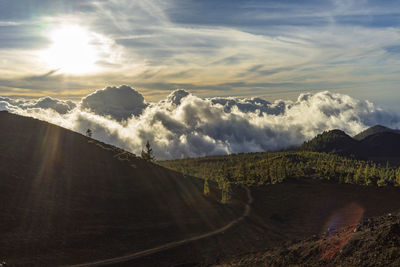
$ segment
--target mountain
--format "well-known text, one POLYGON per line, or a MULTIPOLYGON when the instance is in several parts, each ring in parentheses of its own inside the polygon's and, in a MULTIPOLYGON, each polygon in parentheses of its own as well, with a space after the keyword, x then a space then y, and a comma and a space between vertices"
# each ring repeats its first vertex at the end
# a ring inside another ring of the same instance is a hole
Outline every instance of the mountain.
POLYGON ((375 126, 359 134, 357 138, 364 137, 359 140, 351 137, 342 131, 338 130, 327 131, 304 143, 300 148, 300 150, 307 151, 333 153, 346 156, 350 156, 351 155, 361 159, 369 159, 379 161, 385 163, 389 161, 394 164, 399 164, 400 152, 400 135, 397 131, 381 126, 375 126))
MULTIPOLYGON (((292 155, 285 152, 266 155, 258 153, 220 156, 193 160, 183 159, 181 163, 189 168, 200 168, 202 177, 208 175, 211 193, 208 197, 203 195, 204 181, 165 168, 153 163, 145 161, 126 151, 45 122, 0 111, 0 260, 6 260, 10 266, 55 266, 77 264, 118 257, 175 243, 182 244, 159 252, 122 263, 114 266, 209 266, 254 251, 275 250, 285 256, 286 250, 279 250, 282 243, 318 235, 326 229, 326 224, 353 214, 340 211, 355 202, 362 211, 364 220, 400 209, 400 196, 398 188, 390 186, 382 187, 337 183, 333 180, 325 181, 301 174, 301 179, 286 179, 281 183, 267 185, 243 182, 250 189, 241 191, 233 182, 230 205, 220 205, 220 191, 212 181, 217 169, 212 163, 238 164, 250 160, 259 161, 254 169, 269 165, 274 161, 282 163, 282 154, 304 160, 301 156, 329 158, 334 156, 326 154, 296 152, 292 155), (186 243, 174 242, 181 240, 191 241, 186 243), (218 234, 207 235, 218 230, 218 234)), ((330 144, 341 144, 345 149, 347 142, 361 142, 347 138, 343 132, 333 131, 328 138, 320 138, 330 144)), ((304 255, 311 257, 315 251, 304 249, 304 255)), ((382 258, 387 256, 387 250, 376 251, 382 258)), ((270 168, 270 173, 277 172, 279 168, 270 168)), ((375 139, 370 142, 384 142, 375 139)))
POLYGON ((378 125, 371 127, 356 135, 353 138, 359 141, 360 141, 369 136, 379 133, 384 133, 388 132, 393 133, 400 134, 400 130, 391 129, 387 127, 381 125, 378 125))
POLYGON ((230 206, 219 204, 217 188, 210 183, 211 195, 206 198, 203 194, 203 180, 197 179, 185 178, 180 174, 143 160, 130 153, 63 128, 42 121, 5 112, 0 113, 0 260, 6 259, 11 266, 51 266, 81 263, 88 261, 114 257, 161 245, 213 230, 224 225, 237 216, 233 210, 242 210, 234 200, 230 206))
POLYGON ((358 153, 371 157, 400 157, 400 134, 393 132, 380 132, 366 137, 359 142, 360 143, 361 151, 358 153))
POLYGON ((332 153, 336 153, 342 155, 349 155, 355 153, 358 149, 358 142, 344 132, 340 130, 332 130, 330 131, 326 131, 321 134, 319 134, 314 138, 309 141, 304 142, 300 149, 307 151, 321 152, 332 153))

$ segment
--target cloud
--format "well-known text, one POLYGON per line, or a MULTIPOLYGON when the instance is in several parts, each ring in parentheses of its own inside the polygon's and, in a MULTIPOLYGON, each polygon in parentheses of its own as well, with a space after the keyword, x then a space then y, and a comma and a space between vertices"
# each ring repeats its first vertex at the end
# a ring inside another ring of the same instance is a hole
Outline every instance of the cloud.
POLYGON ((211 99, 212 104, 219 104, 224 107, 224 111, 229 113, 234 107, 245 113, 257 113, 261 116, 264 114, 277 115, 281 114, 285 111, 286 103, 283 101, 275 101, 275 103, 271 103, 261 98, 253 98, 249 99, 245 98, 220 98, 216 97, 211 99))
POLYGON ((83 98, 81 102, 81 106, 83 109, 87 109, 96 114, 104 116, 109 116, 114 119, 119 121, 127 119, 133 115, 136 116, 140 115, 147 105, 144 101, 144 97, 140 93, 128 86, 124 85, 118 87, 107 87, 103 89, 95 91, 95 92, 83 98))
POLYGON ((28 110, 29 109, 50 109, 55 111, 60 114, 65 114, 67 113, 76 107, 75 103, 71 101, 64 101, 56 99, 51 97, 47 97, 41 98, 37 100, 23 100, 25 99, 15 100, 4 97, 0 97, 0 103, 3 103, 2 110, 12 111, 16 109, 28 110))
POLYGON ((182 98, 183 98, 189 95, 190 94, 186 91, 182 89, 178 89, 173 92, 168 96, 167 101, 168 102, 172 103, 176 105, 180 105, 181 103, 182 98))
POLYGON ((162 90, 173 88, 195 88, 199 94, 209 96, 235 94, 240 96, 267 94, 280 97, 288 97, 282 90, 292 90, 292 97, 305 90, 324 88, 338 90, 352 89, 349 93, 356 97, 367 96, 375 101, 384 98, 387 105, 394 96, 400 96, 397 87, 400 76, 396 72, 400 60, 397 46, 400 40, 395 1, 385 1, 384 5, 377 1, 304 1, 300 4, 296 1, 215 1, 139 0, 135 1, 66 0, 2 1, 0 13, 0 37, 0 90, 6 95, 43 96, 50 95, 54 96, 59 92, 79 98, 87 94, 87 88, 99 88, 105 84, 123 84, 134 81, 146 96, 160 95, 162 90), (88 31, 93 41, 89 43, 98 53, 98 72, 69 75, 61 70, 50 75, 40 75, 54 68, 44 63, 40 53, 52 46, 49 34, 66 25, 78 25, 88 31), (372 95, 379 86, 379 96, 372 95), (280 92, 271 94, 272 89, 280 92))
POLYGON ((12 112, 13 110, 13 108, 8 102, 4 101, 3 102, 0 98, 0 110, 4 110, 12 112))
POLYGON ((45 97, 40 99, 33 105, 28 108, 32 108, 52 109, 61 114, 64 114, 68 112, 76 107, 75 103, 71 101, 63 101, 49 97, 45 97))
MULTIPOLYGON (((83 133, 89 128, 93 130, 93 137, 139 154, 148 139, 152 145, 158 159, 165 159, 245 152, 270 151, 298 145, 323 131, 333 129, 342 129, 352 136, 370 126, 380 124, 395 128, 400 128, 400 115, 383 110, 368 101, 358 100, 347 95, 334 93, 327 91, 302 94, 294 101, 279 100, 271 102, 261 98, 200 98, 182 89, 174 91, 165 99, 157 103, 146 104, 140 93, 127 86, 107 87, 83 98, 80 105, 70 107, 67 112, 50 105, 44 105, 51 100, 14 100, 0 97, 0 109, 40 119, 83 133)), ((67 103, 53 98, 54 103, 67 103)))

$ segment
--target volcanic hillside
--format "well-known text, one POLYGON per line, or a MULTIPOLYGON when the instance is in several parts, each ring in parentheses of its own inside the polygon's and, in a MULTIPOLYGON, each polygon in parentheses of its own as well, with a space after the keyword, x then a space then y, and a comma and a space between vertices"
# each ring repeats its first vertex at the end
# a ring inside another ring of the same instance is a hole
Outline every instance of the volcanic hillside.
POLYGON ((302 150, 318 152, 337 153, 341 155, 355 154, 359 149, 359 143, 351 137, 344 132, 340 130, 333 130, 331 131, 327 131, 319 134, 311 140, 303 144, 301 148, 302 150))
POLYGON ((348 135, 344 132, 340 130, 327 131, 304 143, 300 149, 306 151, 333 153, 346 156, 354 156, 361 159, 369 159, 383 162, 390 161, 398 162, 394 158, 400 158, 400 131, 391 129, 379 125, 370 128, 357 135, 353 138, 348 135))
POLYGON ((398 130, 392 129, 381 125, 377 125, 372 127, 371 127, 353 137, 355 139, 360 141, 369 136, 374 134, 387 132, 400 134, 400 130, 398 130))
MULTIPOLYGON (((77 263, 119 256, 149 248, 213 230, 227 223, 237 216, 228 207, 217 202, 217 190, 211 185, 211 196, 203 197, 203 181, 184 177, 177 173, 141 159, 120 149, 94 140, 82 135, 45 122, 0 111, 0 259, 6 259, 10 265, 47 266, 77 263)), ((242 213, 241 209, 236 207, 237 212, 242 213)))

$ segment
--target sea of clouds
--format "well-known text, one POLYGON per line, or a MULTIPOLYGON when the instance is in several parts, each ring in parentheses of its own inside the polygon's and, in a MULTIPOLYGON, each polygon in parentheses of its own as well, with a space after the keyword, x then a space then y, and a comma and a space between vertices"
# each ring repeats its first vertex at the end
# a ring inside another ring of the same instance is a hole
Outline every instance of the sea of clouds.
POLYGON ((0 110, 6 110, 10 112, 47 121, 84 134, 89 127, 93 132, 93 138, 118 146, 139 155, 145 143, 149 140, 158 159, 168 159, 233 153, 277 150, 299 145, 322 131, 333 129, 341 129, 353 136, 370 126, 379 124, 398 129, 400 125, 400 115, 378 108, 372 102, 357 100, 347 95, 328 92, 309 93, 301 94, 296 101, 287 101, 279 100, 272 102, 259 98, 239 98, 231 97, 201 98, 180 89, 174 91, 165 99, 157 103, 146 102, 143 96, 137 91, 126 85, 118 87, 107 87, 86 96, 78 103, 46 97, 37 100, 15 99, 0 97, 0 110))

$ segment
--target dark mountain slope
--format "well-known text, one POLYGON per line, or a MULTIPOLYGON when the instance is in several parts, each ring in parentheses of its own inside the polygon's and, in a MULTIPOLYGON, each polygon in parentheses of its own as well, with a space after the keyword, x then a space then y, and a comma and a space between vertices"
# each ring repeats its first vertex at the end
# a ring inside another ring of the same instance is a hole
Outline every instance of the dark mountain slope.
POLYGON ((6 258, 10 264, 47 266, 71 263, 78 263, 90 260, 119 256, 125 253, 148 248, 211 230, 226 223, 236 216, 231 210, 216 201, 217 193, 213 187, 211 197, 203 197, 203 184, 201 180, 184 178, 178 174, 154 164, 146 162, 123 150, 104 144, 63 128, 41 121, 0 111, 0 258, 6 258))
POLYGON ((353 137, 355 139, 359 141, 360 141, 369 136, 379 133, 387 133, 387 132, 400 134, 400 130, 395 130, 381 125, 378 125, 371 127, 353 137))
POLYGON ((368 136, 360 141, 360 145, 361 149, 360 153, 366 155, 370 157, 396 157, 400 156, 400 134, 392 132, 383 132, 375 134, 368 136))
MULTIPOLYGON (((399 160, 395 159, 400 157, 400 135, 394 130, 388 129, 391 131, 378 131, 372 135, 372 130, 360 141, 352 138, 342 131, 338 130, 327 131, 306 142, 301 146, 300 150, 307 151, 333 153, 346 156, 351 155, 363 160, 373 160, 384 163, 388 162, 397 165, 399 160)), ((383 129, 381 125, 375 129, 383 129)))
POLYGON ((353 154, 358 151, 358 142, 349 136, 344 132, 340 130, 332 130, 330 131, 326 131, 318 135, 314 138, 306 142, 301 146, 301 150, 318 152, 335 153, 342 155, 348 155, 353 154))

